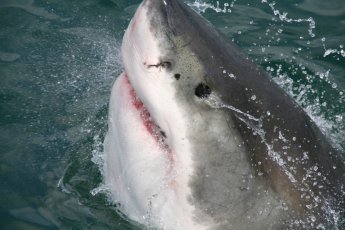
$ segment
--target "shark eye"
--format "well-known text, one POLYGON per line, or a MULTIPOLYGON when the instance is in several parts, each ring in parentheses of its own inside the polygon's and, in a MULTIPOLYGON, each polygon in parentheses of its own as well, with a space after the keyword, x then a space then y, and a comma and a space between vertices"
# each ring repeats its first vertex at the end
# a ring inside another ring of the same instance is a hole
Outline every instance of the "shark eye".
POLYGON ((200 83, 195 89, 195 95, 200 98, 206 98, 211 94, 211 90, 210 87, 203 83, 200 83))
POLYGON ((176 80, 179 80, 181 75, 178 73, 177 72, 174 76, 176 80))

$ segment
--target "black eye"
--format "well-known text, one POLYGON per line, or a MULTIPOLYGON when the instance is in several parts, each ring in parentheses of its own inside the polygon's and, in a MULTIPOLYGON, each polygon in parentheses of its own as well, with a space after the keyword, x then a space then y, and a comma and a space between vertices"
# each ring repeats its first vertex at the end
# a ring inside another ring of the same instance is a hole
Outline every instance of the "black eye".
POLYGON ((205 85, 204 83, 200 83, 195 89, 195 95, 200 98, 206 98, 211 94, 211 90, 209 86, 205 85))
POLYGON ((175 79, 178 80, 180 79, 180 73, 179 75, 178 73, 174 75, 175 79))

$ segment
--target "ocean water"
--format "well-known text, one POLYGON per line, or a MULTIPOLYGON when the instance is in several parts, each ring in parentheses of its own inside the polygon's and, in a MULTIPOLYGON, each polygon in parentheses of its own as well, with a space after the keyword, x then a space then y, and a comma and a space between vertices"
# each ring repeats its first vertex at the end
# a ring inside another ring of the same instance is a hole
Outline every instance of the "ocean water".
MULTIPOLYGON (((122 70, 120 51, 121 38, 140 0, 0 0, 0 229, 143 229, 119 213, 114 202, 109 200, 102 183, 102 142, 107 129, 107 112, 111 86, 122 70)), ((243 49, 252 59, 269 72, 274 80, 290 94, 308 113, 332 142, 345 154, 345 0, 295 0, 274 2, 270 0, 197 1, 184 0, 192 7, 210 21, 243 49)))

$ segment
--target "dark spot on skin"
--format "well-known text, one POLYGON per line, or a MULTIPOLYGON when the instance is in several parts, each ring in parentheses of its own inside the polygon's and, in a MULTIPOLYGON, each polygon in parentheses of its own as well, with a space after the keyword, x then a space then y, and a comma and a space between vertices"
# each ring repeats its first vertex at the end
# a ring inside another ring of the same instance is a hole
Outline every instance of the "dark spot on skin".
POLYGON ((166 135, 164 131, 160 131, 160 133, 165 139, 166 137, 166 135))
POLYGON ((195 95, 200 98, 206 98, 211 94, 211 90, 209 86, 205 85, 204 83, 200 83, 195 89, 195 95))
POLYGON ((175 79, 178 80, 180 79, 180 73, 179 75, 178 73, 174 75, 175 79))

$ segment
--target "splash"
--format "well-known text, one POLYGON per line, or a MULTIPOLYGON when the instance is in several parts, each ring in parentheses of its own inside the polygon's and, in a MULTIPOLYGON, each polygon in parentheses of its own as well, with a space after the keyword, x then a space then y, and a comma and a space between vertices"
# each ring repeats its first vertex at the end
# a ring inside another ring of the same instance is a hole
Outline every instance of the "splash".
POLYGON ((205 13, 206 10, 209 9, 213 10, 218 13, 231 13, 233 8, 236 1, 237 0, 234 0, 230 3, 224 3, 222 7, 221 8, 220 4, 218 0, 215 5, 213 4, 203 2, 199 0, 196 0, 192 3, 187 3, 189 6, 197 12, 200 13, 205 13))
POLYGON ((275 8, 275 2, 270 3, 266 0, 262 0, 261 2, 265 4, 268 4, 275 16, 278 16, 279 20, 284 21, 282 22, 295 23, 293 22, 298 23, 305 22, 309 23, 309 25, 308 32, 310 37, 315 37, 315 35, 313 31, 315 28, 316 24, 313 18, 311 17, 310 17, 307 19, 297 19, 289 18, 287 15, 289 14, 286 12, 281 13, 280 11, 275 8))
MULTIPOLYGON (((332 54, 335 54, 342 57, 345 57, 345 54, 344 45, 342 44, 339 45, 339 48, 334 49, 328 48, 326 48, 326 43, 325 45, 326 38, 324 37, 322 38, 321 39, 322 44, 324 51, 323 58, 324 56, 324 58, 332 54)), ((339 58, 336 59, 339 60, 339 58)))
MULTIPOLYGON (((312 31, 315 29, 316 25, 315 20, 311 17, 310 17, 306 19, 294 19, 287 16, 289 14, 286 12, 282 12, 279 10, 275 8, 276 3, 274 2, 269 3, 267 0, 262 0, 261 3, 263 4, 267 4, 271 9, 275 17, 276 16, 277 16, 279 20, 284 22, 291 23, 308 23, 308 33, 311 38, 315 37, 315 33, 312 31)), ((234 0, 230 3, 225 3, 221 6, 220 2, 216 0, 216 4, 206 3, 200 0, 196 0, 192 3, 186 3, 194 10, 199 13, 205 13, 207 9, 210 9, 218 13, 232 13, 232 11, 237 0, 234 0)), ((251 20, 250 24, 254 23, 251 20)))
MULTIPOLYGON (((293 159, 288 156, 285 160, 282 156, 283 153, 275 151, 272 144, 269 144, 266 138, 266 133, 262 125, 264 116, 270 116, 270 112, 268 111, 259 118, 257 118, 250 114, 242 111, 236 107, 223 103, 219 97, 212 92, 209 97, 201 100, 207 103, 210 107, 218 109, 222 108, 230 110, 234 112, 234 115, 250 129, 252 130, 253 134, 258 136, 266 147, 268 156, 271 160, 277 164, 293 184, 300 184, 301 188, 298 189, 301 193, 301 198, 305 199, 306 203, 305 207, 310 210, 317 209, 323 199, 324 203, 321 205, 321 209, 325 211, 327 220, 335 229, 339 229, 339 225, 340 213, 334 208, 338 206, 336 201, 322 196, 323 195, 314 193, 312 187, 322 188, 323 184, 319 184, 316 182, 324 180, 324 176, 320 171, 320 167, 316 164, 311 165, 310 168, 307 168, 303 176, 302 181, 298 181, 295 176, 298 176, 294 166, 289 165, 288 162, 292 161, 296 164, 303 164, 303 161, 308 161, 309 159, 308 152, 303 152, 301 159, 293 159), (314 183, 310 184, 311 180, 314 183)), ((317 229, 325 229, 324 224, 319 222, 317 217, 311 214, 304 220, 300 219, 292 223, 291 227, 303 226, 303 228, 314 227, 317 229)), ((290 142, 297 141, 294 136, 290 141, 284 137, 281 131, 279 131, 279 139, 283 141, 286 145, 286 149, 290 142)), ((259 176, 263 175, 260 171, 259 176)))
MULTIPOLYGON (((283 171, 287 176, 292 183, 296 183, 297 181, 291 171, 288 167, 287 162, 283 159, 279 153, 273 150, 273 146, 267 142, 266 137, 266 133, 263 127, 263 123, 262 118, 264 117, 257 118, 250 114, 242 111, 233 106, 223 103, 220 98, 212 93, 208 98, 203 99, 210 107, 215 108, 223 108, 228 109, 234 112, 235 116, 241 121, 247 125, 247 127, 251 129, 256 136, 257 134, 260 138, 262 143, 264 143, 268 151, 268 156, 275 162, 280 166, 283 171)), ((268 117, 270 112, 267 112, 268 117)))
POLYGON ((325 92, 321 93, 316 89, 317 85, 323 84, 334 92, 335 102, 340 105, 344 102, 343 92, 339 89, 338 89, 336 84, 330 80, 330 69, 314 73, 306 70, 308 69, 302 64, 293 65, 287 69, 283 69, 282 65, 278 64, 277 66, 271 66, 266 69, 273 76, 273 80, 289 94, 304 110, 320 129, 323 134, 328 137, 332 144, 334 146, 338 149, 343 149, 342 143, 344 142, 344 138, 343 131, 345 127, 342 124, 344 114, 341 110, 333 114, 327 114, 327 111, 324 111, 329 104, 322 99, 325 92), (292 78, 296 75, 302 73, 302 77, 305 82, 295 82, 292 78))
MULTIPOLYGON (((97 165, 100 172, 103 178, 104 178, 105 173, 104 172, 104 167, 105 161, 104 157, 105 157, 103 149, 103 141, 99 134, 96 134, 93 138, 92 156, 91 161, 96 165, 97 165)), ((108 201, 113 202, 110 198, 110 189, 106 184, 102 183, 97 187, 92 189, 90 192, 92 196, 96 196, 98 194, 106 194, 108 198, 108 201)))

